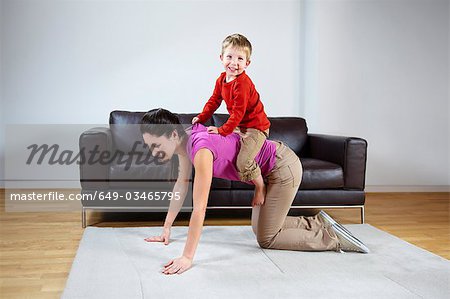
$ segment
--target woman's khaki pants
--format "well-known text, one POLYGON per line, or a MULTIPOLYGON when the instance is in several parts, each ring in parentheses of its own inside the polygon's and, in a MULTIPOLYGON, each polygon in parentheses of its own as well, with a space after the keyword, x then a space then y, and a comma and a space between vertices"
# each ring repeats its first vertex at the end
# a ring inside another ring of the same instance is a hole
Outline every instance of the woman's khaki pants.
POLYGON ((257 238, 258 244, 263 248, 290 250, 314 251, 337 250, 338 244, 338 240, 335 233, 330 227, 326 227, 317 216, 303 217, 305 216, 295 217, 287 216, 300 184, 302 176, 302 169, 300 160, 292 150, 281 142, 277 141, 276 160, 275 166, 267 178, 267 192, 263 206, 253 207, 252 214, 252 226, 257 238))

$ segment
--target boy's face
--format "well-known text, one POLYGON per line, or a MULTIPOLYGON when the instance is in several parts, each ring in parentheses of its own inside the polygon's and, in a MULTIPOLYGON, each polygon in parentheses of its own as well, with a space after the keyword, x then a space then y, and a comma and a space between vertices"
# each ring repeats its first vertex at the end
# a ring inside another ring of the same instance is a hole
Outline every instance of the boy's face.
POLYGON ((233 79, 240 75, 250 63, 245 52, 246 51, 228 46, 224 51, 220 58, 225 69, 226 73, 228 79, 233 79))

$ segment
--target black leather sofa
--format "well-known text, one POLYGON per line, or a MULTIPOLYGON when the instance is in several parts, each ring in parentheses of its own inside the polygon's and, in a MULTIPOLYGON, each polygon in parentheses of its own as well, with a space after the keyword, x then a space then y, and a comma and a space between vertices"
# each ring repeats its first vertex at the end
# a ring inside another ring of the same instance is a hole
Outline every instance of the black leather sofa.
MULTIPOLYGON (((145 112, 114 111, 110 113, 109 127, 93 128, 82 133, 79 140, 80 151, 86 154, 86 161, 80 164, 80 180, 82 192, 91 196, 89 200, 82 200, 82 226, 86 227, 86 213, 87 209, 114 210, 141 210, 158 208, 161 201, 140 200, 135 198, 156 190, 170 192, 176 178, 178 164, 176 157, 169 163, 160 165, 153 163, 141 163, 146 156, 150 162, 152 158, 143 142, 138 125, 145 112), (123 163, 115 159, 105 159, 119 152, 123 163), (92 158, 92 153, 97 153, 96 157, 92 158), (91 154, 90 161, 87 153, 91 154), (104 159, 99 159, 102 154, 104 159)), ((271 126, 269 139, 283 141, 299 156, 303 167, 303 178, 293 204, 293 208, 358 208, 361 212, 361 222, 364 223, 365 181, 367 143, 364 139, 353 137, 334 136, 319 134, 309 134, 306 122, 302 117, 270 117, 271 126)), ((208 209, 228 209, 249 208, 253 194, 253 186, 243 183, 214 178, 208 202, 208 209)), ((205 125, 221 126, 229 116, 224 114, 215 114, 205 125)), ((189 125, 195 114, 177 114, 183 124, 189 125)), ((189 211, 189 204, 184 207, 189 211)))

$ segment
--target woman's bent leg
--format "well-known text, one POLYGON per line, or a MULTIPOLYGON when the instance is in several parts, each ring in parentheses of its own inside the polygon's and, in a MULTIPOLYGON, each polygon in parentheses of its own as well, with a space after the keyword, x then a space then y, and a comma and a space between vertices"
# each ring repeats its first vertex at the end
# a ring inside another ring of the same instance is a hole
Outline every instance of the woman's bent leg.
POLYGON ((293 221, 291 218, 286 218, 301 181, 302 170, 300 162, 297 156, 289 149, 285 147, 282 153, 280 160, 277 160, 277 167, 270 173, 266 197, 264 205, 260 208, 257 226, 257 239, 260 246, 264 248, 292 250, 317 251, 326 250, 336 250, 338 243, 337 238, 333 230, 329 227, 325 227, 313 219, 316 216, 310 217, 293 217, 298 219, 298 227, 292 227, 293 221))
POLYGON ((262 207, 258 206, 254 206, 253 208, 252 206, 252 210, 251 221, 252 229, 255 235, 257 235, 257 229, 259 218, 260 208, 262 207))
MULTIPOLYGON (((308 230, 317 230, 321 228, 327 224, 322 222, 320 218, 316 215, 314 216, 288 216, 287 215, 282 227, 283 229, 294 228, 300 228, 308 230)), ((259 216, 261 206, 256 206, 252 208, 251 223, 254 234, 257 235, 257 227, 259 216)))
POLYGON ((325 225, 317 215, 314 216, 287 216, 283 225, 283 228, 301 228, 309 230, 315 230, 320 228, 325 225))

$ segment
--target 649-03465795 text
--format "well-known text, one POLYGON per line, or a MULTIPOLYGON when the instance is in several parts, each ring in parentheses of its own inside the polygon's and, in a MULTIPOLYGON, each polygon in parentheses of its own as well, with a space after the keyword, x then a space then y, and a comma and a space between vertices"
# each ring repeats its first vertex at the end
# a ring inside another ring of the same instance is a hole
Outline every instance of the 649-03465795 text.
POLYGON ((134 201, 140 200, 161 201, 168 200, 168 201, 175 200, 180 200, 180 192, 156 191, 130 191, 123 193, 116 192, 112 191, 95 191, 93 198, 93 200, 119 200, 117 199, 136 200, 134 201))
POLYGON ((163 201, 180 200, 181 198, 180 192, 158 191, 130 191, 123 193, 112 191, 98 191, 98 190, 92 193, 86 193, 82 194, 78 193, 66 193, 55 191, 46 192, 14 193, 10 193, 9 199, 12 201, 63 201, 67 200, 72 201, 76 200, 81 201, 99 200, 102 201, 113 201, 123 199, 130 201, 163 201))

